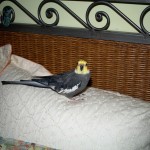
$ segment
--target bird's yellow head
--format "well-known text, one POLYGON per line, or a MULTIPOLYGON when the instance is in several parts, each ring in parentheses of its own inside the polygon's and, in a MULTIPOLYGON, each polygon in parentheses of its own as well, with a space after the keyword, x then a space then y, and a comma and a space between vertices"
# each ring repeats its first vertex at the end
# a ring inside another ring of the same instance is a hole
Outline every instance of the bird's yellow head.
POLYGON ((90 72, 87 65, 87 62, 83 60, 79 60, 77 66, 75 70, 75 73, 80 74, 88 74, 90 72))

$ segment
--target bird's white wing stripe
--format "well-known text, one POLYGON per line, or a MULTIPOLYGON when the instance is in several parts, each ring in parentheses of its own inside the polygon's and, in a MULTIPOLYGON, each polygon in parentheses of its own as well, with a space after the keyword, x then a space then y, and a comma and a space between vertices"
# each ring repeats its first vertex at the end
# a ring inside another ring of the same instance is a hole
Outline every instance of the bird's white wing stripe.
POLYGON ((80 83, 74 86, 70 89, 62 89, 57 93, 63 93, 67 94, 73 92, 79 88, 79 85, 82 83, 80 83))

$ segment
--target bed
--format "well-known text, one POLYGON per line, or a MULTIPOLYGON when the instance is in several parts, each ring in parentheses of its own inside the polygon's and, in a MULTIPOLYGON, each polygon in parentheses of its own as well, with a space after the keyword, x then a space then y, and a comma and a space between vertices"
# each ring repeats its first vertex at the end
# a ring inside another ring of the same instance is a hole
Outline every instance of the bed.
POLYGON ((150 150, 150 56, 150 39, 149 32, 135 33, 108 31, 99 31, 92 29, 84 29, 64 27, 49 27, 38 25, 16 24, 12 24, 8 27, 0 26, 0 81, 5 80, 11 80, 28 79, 33 76, 38 75, 50 75, 60 73, 75 68, 77 62, 80 58, 87 60, 91 73, 91 79, 86 90, 82 93, 71 100, 49 89, 38 88, 19 85, 7 85, 3 86, 0 82, 0 142, 1 148, 14 150, 17 149, 40 149, 89 150, 93 149, 114 150, 150 150))

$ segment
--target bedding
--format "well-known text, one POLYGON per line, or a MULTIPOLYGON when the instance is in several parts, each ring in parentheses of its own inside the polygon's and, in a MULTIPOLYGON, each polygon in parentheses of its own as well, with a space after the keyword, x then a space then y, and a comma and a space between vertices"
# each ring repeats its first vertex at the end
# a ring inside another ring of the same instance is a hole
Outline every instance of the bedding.
POLYGON ((38 145, 35 143, 31 143, 19 140, 17 140, 9 138, 4 138, 0 137, 0 149, 3 150, 55 150, 57 149, 49 148, 44 146, 38 145))
POLYGON ((0 47, 0 75, 1 73, 9 63, 10 61, 11 51, 12 53, 11 45, 9 44, 5 45, 0 47))
MULTIPOLYGON (((85 150, 97 149, 108 150, 150 150, 150 103, 129 96, 123 95, 118 93, 90 87, 83 93, 71 100, 63 96, 59 95, 52 90, 18 85, 10 85, 2 86, 0 82, 0 136, 5 139, 10 138, 16 140, 24 141, 58 149, 70 150, 78 150, 76 149, 85 150)), ((24 63, 16 65, 18 61, 15 62, 16 58, 24 59, 17 56, 12 55, 10 64, 4 69, 0 77, 0 81, 5 80, 15 80, 31 78, 32 74, 37 75, 40 70, 26 69, 26 65, 24 68, 18 66, 24 66, 24 63)), ((43 75, 50 74, 45 68, 41 66, 43 75)))

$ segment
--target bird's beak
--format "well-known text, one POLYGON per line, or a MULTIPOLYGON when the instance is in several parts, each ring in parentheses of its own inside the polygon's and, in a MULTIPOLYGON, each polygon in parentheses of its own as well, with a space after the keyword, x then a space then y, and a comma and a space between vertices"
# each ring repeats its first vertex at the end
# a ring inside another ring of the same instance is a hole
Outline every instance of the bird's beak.
POLYGON ((80 65, 80 70, 82 71, 84 66, 82 65, 80 65))

